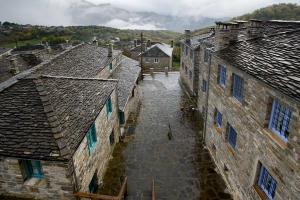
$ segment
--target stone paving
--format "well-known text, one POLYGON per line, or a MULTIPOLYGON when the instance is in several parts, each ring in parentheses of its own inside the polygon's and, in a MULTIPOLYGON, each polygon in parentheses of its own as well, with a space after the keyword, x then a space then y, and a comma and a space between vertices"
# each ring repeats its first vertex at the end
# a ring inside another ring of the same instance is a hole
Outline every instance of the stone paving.
POLYGON ((199 120, 191 114, 183 114, 180 110, 181 107, 188 107, 191 102, 180 87, 178 81, 179 73, 170 73, 167 77, 164 73, 145 76, 139 87, 142 98, 142 103, 134 135, 134 139, 128 143, 128 145, 124 152, 125 164, 125 173, 128 177, 128 200, 146 200, 150 199, 151 195, 152 180, 155 180, 157 200, 223 200, 231 199, 231 196, 225 192, 226 188, 225 184, 221 177, 214 170, 215 167, 207 150, 202 147, 200 135, 201 129, 199 120), (171 128, 172 138, 171 141, 168 136, 169 128, 169 123, 171 128))

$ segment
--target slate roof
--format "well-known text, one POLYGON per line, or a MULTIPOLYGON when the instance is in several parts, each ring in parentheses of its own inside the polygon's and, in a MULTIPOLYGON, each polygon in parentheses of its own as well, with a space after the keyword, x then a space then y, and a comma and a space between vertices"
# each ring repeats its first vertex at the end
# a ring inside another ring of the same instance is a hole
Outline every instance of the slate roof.
POLYGON ((213 45, 214 43, 214 33, 212 32, 208 32, 210 33, 206 33, 199 35, 191 37, 190 43, 186 43, 185 39, 180 40, 181 42, 182 43, 183 43, 189 46, 193 49, 194 49, 198 48, 201 44, 206 43, 210 45, 213 45))
MULTIPOLYGON (((58 56, 52 60, 48 63, 42 66, 36 70, 35 74, 55 76, 80 77, 86 78, 95 77, 102 69, 106 67, 111 60, 111 58, 107 57, 108 53, 108 49, 106 48, 98 47, 94 45, 86 44, 81 44, 63 53, 63 56, 58 56)), ((117 56, 121 51, 117 50, 113 50, 113 57, 117 56)))
POLYGON ((141 71, 141 69, 139 66, 139 62, 125 56, 122 56, 122 60, 119 66, 113 72, 111 76, 111 78, 116 79, 118 79, 118 97, 119 109, 123 111, 126 105, 129 98, 130 98, 136 82, 138 78, 141 71))
POLYGON ((143 53, 143 56, 148 57, 172 57, 172 54, 173 48, 170 47, 170 45, 163 43, 158 43, 154 45, 153 45, 149 48, 143 53))
POLYGON ((118 81, 110 80, 58 77, 47 77, 43 76, 39 78, 28 78, 22 79, 5 88, 1 87, 0 96, 0 156, 46 160, 64 160, 69 158, 75 151, 97 116, 104 106, 106 101, 112 92, 116 87, 118 81))
POLYGON ((300 101, 300 42, 300 29, 295 29, 291 31, 282 32, 261 38, 252 39, 235 43, 224 49, 216 52, 216 55, 230 63, 231 65, 240 69, 269 85, 275 89, 279 90, 283 93, 299 101, 300 101))

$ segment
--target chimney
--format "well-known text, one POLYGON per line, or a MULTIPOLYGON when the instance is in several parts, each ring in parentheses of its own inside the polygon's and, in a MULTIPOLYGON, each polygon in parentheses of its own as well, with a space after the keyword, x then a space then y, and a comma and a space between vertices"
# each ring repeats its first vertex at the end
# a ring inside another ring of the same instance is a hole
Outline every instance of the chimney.
POLYGON ((10 73, 13 75, 18 75, 16 74, 20 73, 18 65, 16 59, 11 59, 10 62, 10 73))
POLYGON ((112 57, 113 51, 113 45, 111 42, 108 46, 108 57, 112 57))
POLYGON ((135 39, 134 42, 134 47, 138 46, 137 45, 137 39, 135 39))
POLYGON ((247 32, 248 38, 254 38, 263 37, 263 22, 261 20, 251 19, 247 28, 247 32))
POLYGON ((145 52, 147 48, 147 46, 145 42, 142 42, 141 44, 142 52, 145 52))
POLYGON ((174 46, 174 42, 175 41, 171 40, 171 48, 175 47, 174 46))
POLYGON ((190 43, 191 35, 191 31, 189 30, 185 30, 185 41, 186 43, 190 43))
POLYGON ((147 41, 147 47, 150 47, 151 45, 151 40, 149 38, 147 41))
POLYGON ((215 38, 216 42, 215 49, 217 51, 225 48, 230 44, 237 41, 240 28, 239 30, 239 25, 238 23, 228 22, 216 22, 215 38))

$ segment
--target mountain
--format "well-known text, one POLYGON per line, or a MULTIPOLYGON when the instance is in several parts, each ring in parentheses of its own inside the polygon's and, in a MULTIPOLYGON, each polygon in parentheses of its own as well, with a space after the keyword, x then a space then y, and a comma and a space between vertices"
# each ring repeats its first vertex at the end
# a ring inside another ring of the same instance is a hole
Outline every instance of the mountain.
POLYGON ((290 4, 283 3, 281 4, 276 4, 263 8, 253 11, 255 12, 250 13, 234 18, 235 19, 247 20, 251 19, 270 20, 300 20, 300 6, 296 4, 290 4))
POLYGON ((111 4, 94 4, 85 0, 81 1, 73 4, 70 9, 72 20, 75 24, 86 24, 106 26, 111 27, 123 29, 137 29, 152 30, 165 29, 179 32, 183 32, 184 29, 194 29, 204 27, 212 24, 217 20, 224 20, 204 17, 193 18, 195 17, 177 16, 165 15, 159 14, 152 12, 139 12, 129 11, 111 4))

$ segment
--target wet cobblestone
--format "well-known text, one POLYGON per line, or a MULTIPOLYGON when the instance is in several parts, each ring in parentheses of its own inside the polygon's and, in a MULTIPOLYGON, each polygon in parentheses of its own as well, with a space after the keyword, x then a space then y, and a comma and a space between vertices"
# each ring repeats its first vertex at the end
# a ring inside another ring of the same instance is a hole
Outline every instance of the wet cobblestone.
POLYGON ((125 172, 128 177, 128 200, 146 200, 151 198, 151 192, 152 180, 155 180, 155 188, 158 200, 204 200, 231 199, 231 196, 225 192, 225 184, 221 177, 214 170, 215 166, 207 150, 203 148, 200 136, 200 131, 202 131, 201 122, 192 114, 183 114, 180 110, 181 107, 186 107, 190 106, 191 102, 180 87, 178 81, 179 73, 171 73, 167 76, 160 74, 156 74, 153 76, 145 76, 139 87, 142 98, 142 103, 134 135, 134 139, 130 141, 124 152, 125 166, 125 172), (168 138, 169 127, 169 123, 171 128, 172 139, 168 138))

